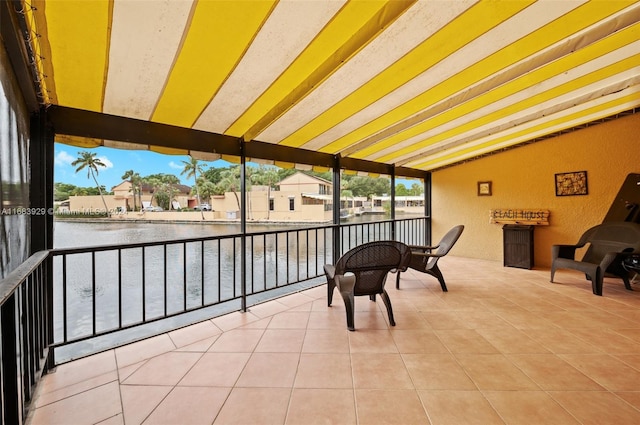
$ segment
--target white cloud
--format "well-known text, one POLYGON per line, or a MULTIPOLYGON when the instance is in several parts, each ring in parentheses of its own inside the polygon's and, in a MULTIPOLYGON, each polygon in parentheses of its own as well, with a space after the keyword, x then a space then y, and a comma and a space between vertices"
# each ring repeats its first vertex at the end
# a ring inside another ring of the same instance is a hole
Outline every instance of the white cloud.
POLYGON ((106 157, 98 157, 97 159, 101 161, 106 167, 106 169, 113 168, 114 166, 112 162, 106 157))
POLYGON ((168 165, 169 165, 169 167, 174 169, 181 170, 185 167, 184 166, 174 162, 175 161, 170 161, 168 165))
POLYGON ((54 161, 55 165, 62 166, 66 165, 70 165, 76 158, 72 156, 65 151, 60 151, 55 157, 54 161))

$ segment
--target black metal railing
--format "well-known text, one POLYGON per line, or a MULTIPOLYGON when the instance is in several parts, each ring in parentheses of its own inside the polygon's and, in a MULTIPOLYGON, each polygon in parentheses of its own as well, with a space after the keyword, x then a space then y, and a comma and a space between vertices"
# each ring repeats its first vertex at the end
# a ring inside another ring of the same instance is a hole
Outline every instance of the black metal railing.
MULTIPOLYGON (((395 239, 412 244, 424 244, 426 218, 401 219, 250 233, 245 234, 246 253, 243 259, 241 251, 242 234, 129 244, 53 250, 54 290, 55 346, 60 347, 116 333, 191 313, 193 320, 240 309, 279 295, 324 283, 323 265, 333 262, 333 232, 340 232, 341 245, 337 256, 359 244, 374 240, 395 239)), ((147 331, 153 334, 167 331, 161 325, 147 331)), ((105 344, 114 344, 114 338, 110 338, 105 344)))
POLYGON ((47 283, 47 260, 49 253, 44 250, 33 255, 5 278, 0 281, 0 393, 1 399, 0 424, 18 424, 24 421, 37 384, 45 367, 51 342, 51 314, 50 293, 47 283))

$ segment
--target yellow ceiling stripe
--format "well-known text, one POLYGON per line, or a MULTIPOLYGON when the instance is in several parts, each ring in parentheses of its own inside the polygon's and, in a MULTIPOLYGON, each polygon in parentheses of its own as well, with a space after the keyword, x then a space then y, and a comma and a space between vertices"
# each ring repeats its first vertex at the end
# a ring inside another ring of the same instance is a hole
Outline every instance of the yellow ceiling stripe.
POLYGON ((281 144, 289 146, 298 147, 304 144, 309 140, 404 84, 453 52, 528 6, 534 1, 527 0, 525 1, 491 2, 480 2, 473 6, 407 55, 388 68, 362 87, 355 91, 338 103, 283 140, 281 144))
POLYGON ((103 145, 103 140, 101 139, 90 138, 77 136, 72 136, 60 134, 55 134, 55 142, 69 145, 82 148, 94 148, 99 147, 103 145))
POLYGON ((226 133, 231 135, 244 136, 246 140, 251 140, 272 122, 294 105, 313 89, 333 73, 352 56, 367 45, 374 37, 413 4, 416 0, 401 1, 391 0, 387 1, 352 1, 346 4, 330 23, 320 32, 316 38, 296 60, 243 115, 236 120, 226 133))
MULTIPOLYGON (((640 23, 616 33, 603 40, 518 78, 483 95, 450 109, 443 113, 431 119, 392 136, 380 143, 371 146, 358 152, 352 156, 358 158, 364 158, 382 149, 396 144, 403 140, 425 132, 505 98, 510 95, 524 90, 538 83, 560 74, 632 42, 640 36, 640 23)), ((577 88, 576 81, 580 81, 584 85, 596 81, 597 73, 591 73, 569 84, 564 84, 554 89, 536 95, 508 107, 507 111, 501 109, 464 125, 440 134, 434 138, 430 138, 420 143, 398 150, 393 153, 379 158, 380 161, 388 161, 434 143, 467 131, 472 124, 476 127, 485 123, 530 107, 537 101, 547 100, 577 88)), ((617 66, 609 66, 603 71, 609 75, 619 72, 617 66)), ((625 66, 633 67, 637 59, 630 61, 623 61, 625 66)))
POLYGON ((603 113, 600 118, 611 115, 610 109, 614 108, 619 105, 630 103, 640 104, 640 99, 637 92, 636 92, 572 114, 547 121, 536 126, 532 127, 479 144, 470 146, 452 153, 424 162, 411 164, 412 167, 428 170, 434 168, 433 165, 441 166, 456 162, 466 157, 469 158, 476 155, 480 151, 513 140, 513 144, 521 143, 523 137, 526 137, 531 134, 539 134, 535 137, 541 137, 559 131, 556 126, 561 126, 567 122, 572 122, 571 127, 578 126, 595 120, 593 114, 603 113), (552 129, 545 133, 545 129, 552 129))
POLYGON ((42 34, 49 42, 51 50, 51 68, 55 78, 56 97, 59 104, 92 111, 101 112, 106 68, 106 53, 109 44, 110 2, 106 0, 83 1, 79 0, 46 0, 47 34, 42 34))
POLYGON ((506 64, 514 64, 549 46, 558 40, 569 36, 605 18, 627 6, 630 2, 589 2, 540 29, 481 61, 468 67, 453 77, 441 83, 391 111, 327 145, 320 150, 324 152, 336 153, 420 111, 425 110, 459 91, 461 87, 470 87, 504 68, 506 64))
POLYGON ((275 4, 276 0, 236 1, 205 1, 199 0, 193 16, 190 28, 160 100, 152 117, 153 121, 188 127, 192 126, 236 65, 275 4))

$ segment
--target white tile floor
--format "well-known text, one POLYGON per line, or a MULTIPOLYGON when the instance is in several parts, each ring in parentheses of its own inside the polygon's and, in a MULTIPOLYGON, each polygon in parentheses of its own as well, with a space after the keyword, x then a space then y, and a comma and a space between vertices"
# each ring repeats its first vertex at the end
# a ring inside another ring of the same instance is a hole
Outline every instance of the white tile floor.
POLYGON ((394 309, 397 326, 389 327, 381 299, 374 303, 366 297, 356 297, 356 332, 347 332, 343 301, 336 291, 332 307, 327 307, 325 285, 254 307, 247 313, 234 313, 63 365, 43 379, 30 424, 95 424, 383 424, 640 424, 640 289, 627 292, 619 279, 605 279, 604 297, 596 297, 582 274, 561 270, 556 275, 557 284, 549 284, 549 271, 506 268, 499 263, 448 256, 440 262, 450 290, 444 294, 434 278, 411 271, 403 275, 400 291, 394 289, 395 275, 390 275, 387 286, 394 309))

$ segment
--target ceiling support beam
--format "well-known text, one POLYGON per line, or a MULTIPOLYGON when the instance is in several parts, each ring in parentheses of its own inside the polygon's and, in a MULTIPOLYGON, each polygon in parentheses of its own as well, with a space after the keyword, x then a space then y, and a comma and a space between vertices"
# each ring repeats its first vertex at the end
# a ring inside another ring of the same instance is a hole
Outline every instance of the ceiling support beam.
MULTIPOLYGON (((84 110, 52 105, 46 109, 47 117, 56 134, 103 140, 111 140, 143 145, 160 147, 235 156, 303 164, 330 168, 334 168, 336 157, 330 154, 257 141, 245 142, 240 138, 181 127, 84 110)), ((338 157, 339 168, 378 174, 425 179, 429 173, 421 170, 347 157, 338 157)))

